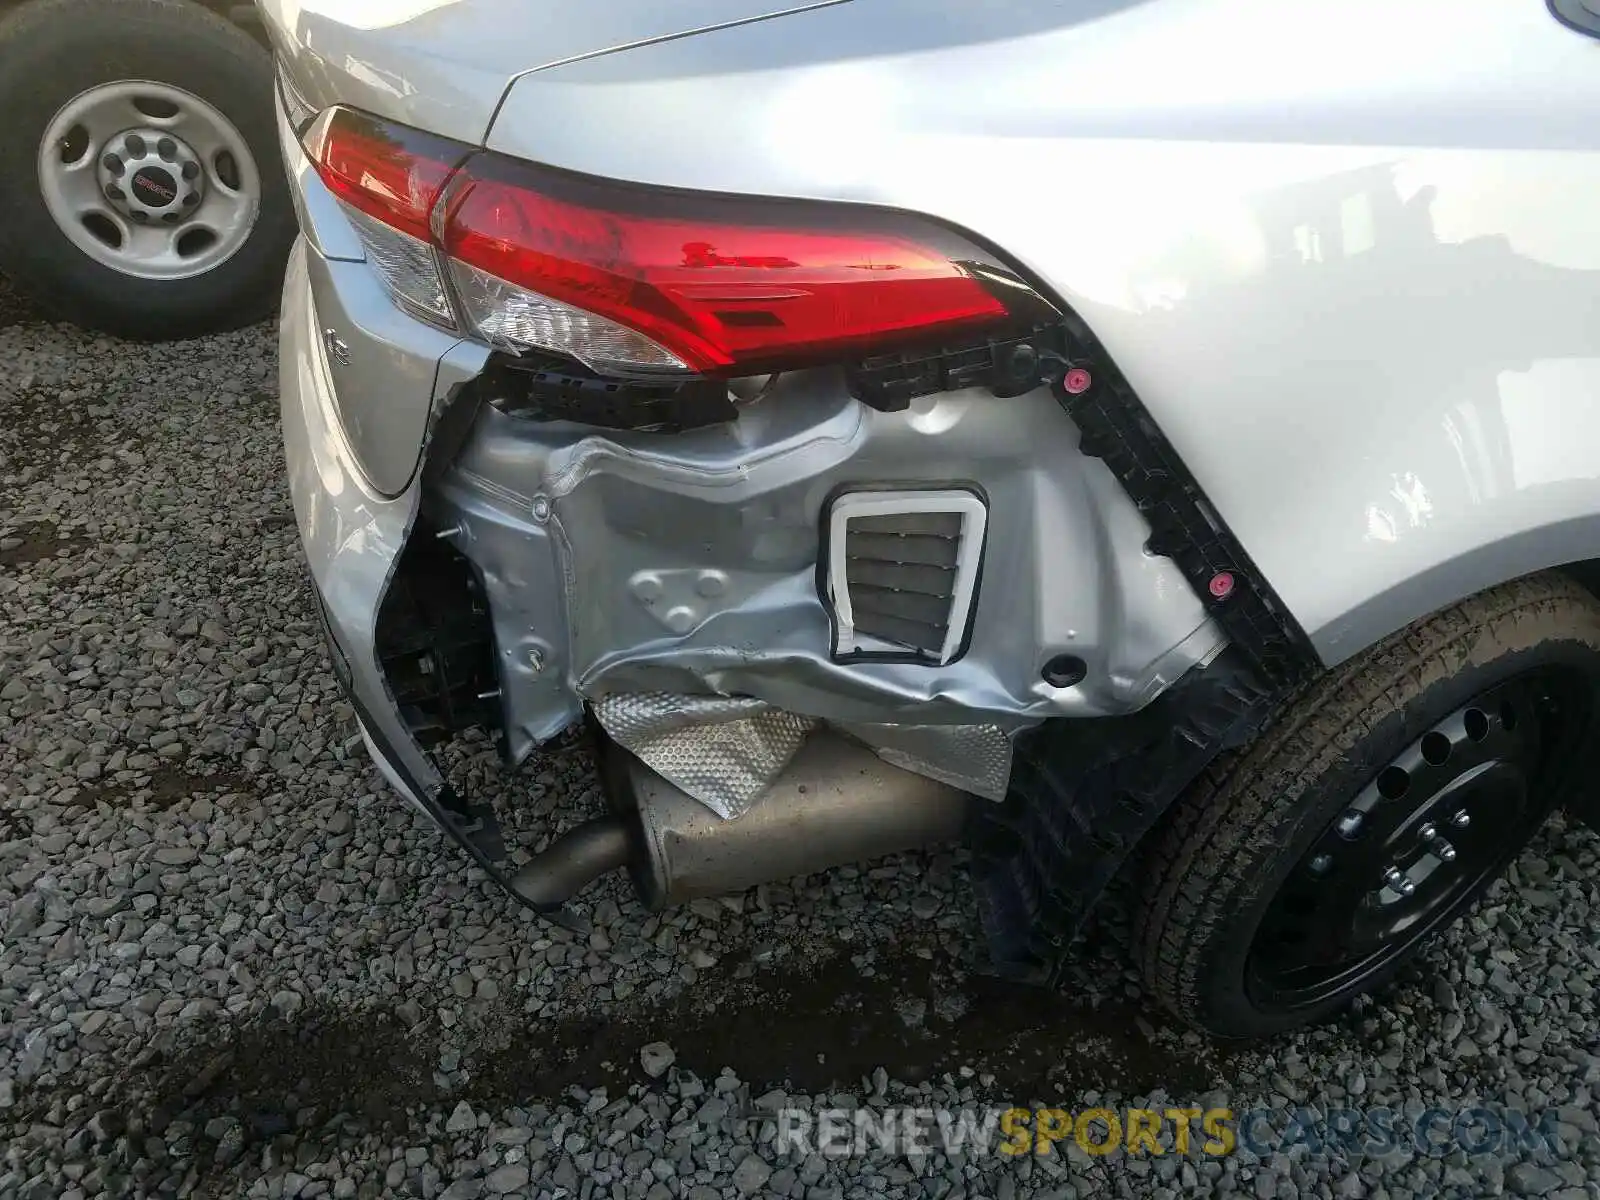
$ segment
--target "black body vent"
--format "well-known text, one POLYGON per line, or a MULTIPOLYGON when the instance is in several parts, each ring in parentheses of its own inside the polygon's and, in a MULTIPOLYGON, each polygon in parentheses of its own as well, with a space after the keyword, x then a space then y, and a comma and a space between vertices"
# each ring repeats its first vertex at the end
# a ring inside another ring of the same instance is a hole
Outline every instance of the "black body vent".
POLYGON ((963 523, 958 513, 910 513, 858 518, 848 522, 846 538, 846 580, 853 605, 855 629, 857 633, 913 649, 935 659, 940 658, 949 628, 963 523))

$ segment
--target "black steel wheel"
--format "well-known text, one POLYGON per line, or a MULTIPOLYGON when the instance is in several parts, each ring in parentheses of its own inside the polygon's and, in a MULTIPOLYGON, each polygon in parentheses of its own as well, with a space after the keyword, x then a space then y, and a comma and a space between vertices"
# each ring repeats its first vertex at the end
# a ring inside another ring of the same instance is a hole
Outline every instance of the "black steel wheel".
POLYGON ((1386 981, 1398 966, 1473 904, 1566 797, 1568 782, 1585 771, 1593 753, 1600 671, 1600 602, 1577 584, 1553 574, 1512 583, 1431 617, 1333 671, 1291 702, 1254 744, 1220 762, 1175 807, 1149 854, 1150 881, 1139 923, 1140 949, 1148 985, 1178 1014, 1204 1031, 1227 1037, 1261 1036, 1314 1021, 1386 981))
POLYGON ((1292 1010, 1315 1006, 1380 974, 1415 943, 1446 925, 1493 881, 1545 820, 1555 801, 1554 777, 1568 758, 1572 731, 1587 725, 1591 681, 1568 669, 1534 670, 1484 692, 1447 715, 1368 779, 1307 849, 1268 904, 1252 944, 1247 983, 1261 1005, 1292 1010))

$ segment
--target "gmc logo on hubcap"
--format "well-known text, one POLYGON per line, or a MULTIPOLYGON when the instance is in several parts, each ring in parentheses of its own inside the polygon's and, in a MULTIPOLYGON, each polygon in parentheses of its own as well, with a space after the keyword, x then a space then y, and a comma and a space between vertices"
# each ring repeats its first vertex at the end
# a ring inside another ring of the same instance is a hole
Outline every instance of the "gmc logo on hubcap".
POLYGON ((136 190, 146 194, 147 199, 152 197, 163 203, 169 203, 176 197, 176 191, 173 185, 165 180, 141 173, 134 177, 133 183, 136 190))

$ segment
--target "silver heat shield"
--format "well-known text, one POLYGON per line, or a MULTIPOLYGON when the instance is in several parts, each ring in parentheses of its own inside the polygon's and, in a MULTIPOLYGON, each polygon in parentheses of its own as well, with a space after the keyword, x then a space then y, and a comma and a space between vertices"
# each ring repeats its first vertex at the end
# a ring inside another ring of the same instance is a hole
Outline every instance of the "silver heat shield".
POLYGON ((872 747, 880 758, 891 764, 993 801, 1004 799, 1012 766, 1012 742, 998 725, 929 725, 838 723, 833 726, 872 747))
MULTIPOLYGON (((593 701, 593 713, 608 735, 654 771, 724 819, 734 819, 749 809, 778 777, 821 720, 783 711, 754 698, 704 697, 655 692, 612 695, 593 701)), ((841 723, 836 728, 870 746, 885 762, 996 801, 1003 797, 1011 766, 1011 742, 997 725, 950 726, 841 723)))
POLYGON ((817 724, 815 720, 775 709, 763 701, 750 698, 700 697, 657 692, 605 696, 593 703, 594 714, 609 735, 660 775, 725 819, 737 818, 753 804, 783 770, 817 724))

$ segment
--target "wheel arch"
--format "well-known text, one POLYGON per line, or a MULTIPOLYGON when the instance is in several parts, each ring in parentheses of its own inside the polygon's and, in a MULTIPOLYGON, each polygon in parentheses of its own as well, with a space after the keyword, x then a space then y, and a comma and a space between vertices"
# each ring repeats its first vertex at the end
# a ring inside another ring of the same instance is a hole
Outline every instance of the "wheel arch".
POLYGON ((1307 631, 1313 645, 1326 667, 1335 666, 1385 638, 1435 613, 1500 585, 1546 570, 1560 570, 1600 597, 1600 506, 1594 505, 1586 487, 1555 485, 1547 489, 1534 489, 1482 507, 1489 511, 1460 515, 1457 520, 1476 520, 1487 532, 1497 526, 1514 528, 1500 536, 1485 536, 1456 553, 1432 561, 1422 560, 1407 574, 1353 606, 1341 616, 1307 631), (1525 520, 1517 511, 1537 504, 1545 510, 1538 520, 1525 520))

